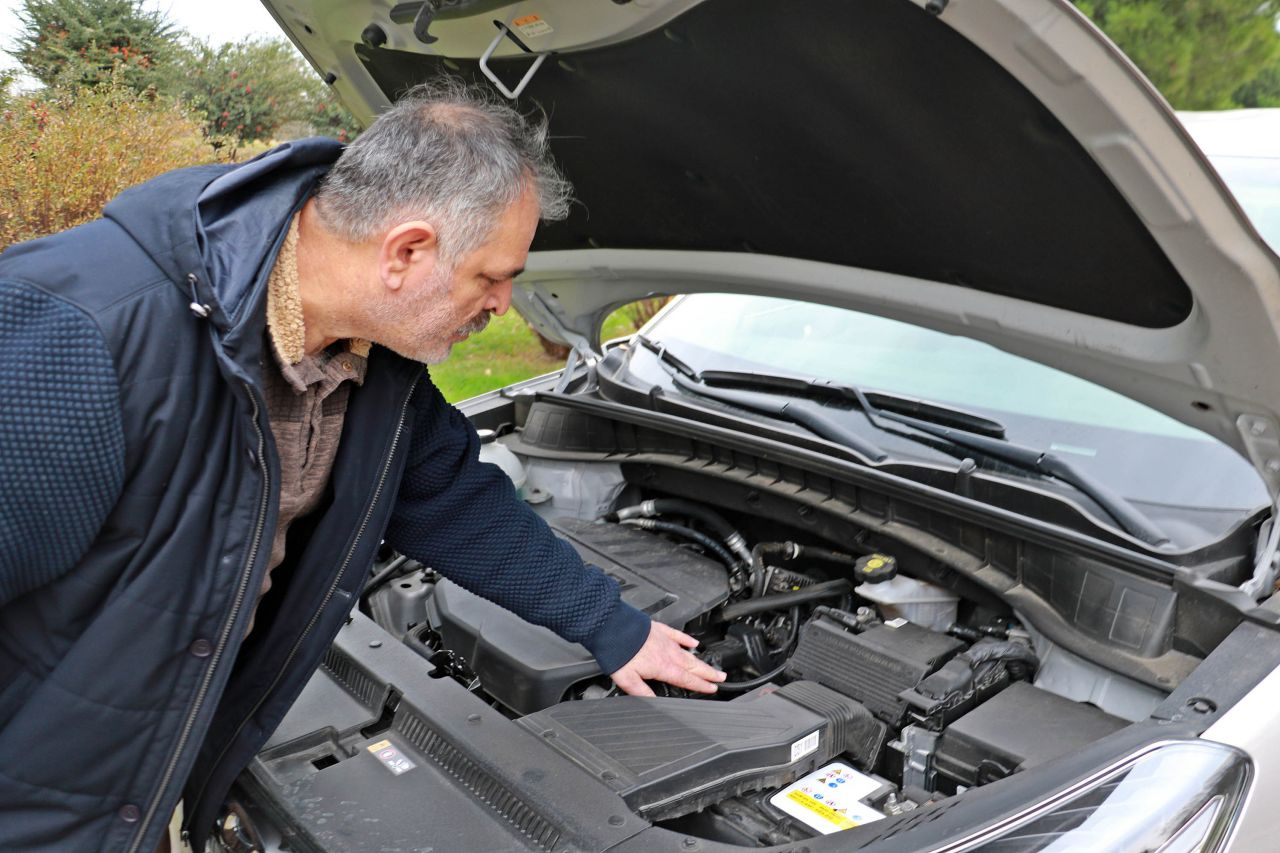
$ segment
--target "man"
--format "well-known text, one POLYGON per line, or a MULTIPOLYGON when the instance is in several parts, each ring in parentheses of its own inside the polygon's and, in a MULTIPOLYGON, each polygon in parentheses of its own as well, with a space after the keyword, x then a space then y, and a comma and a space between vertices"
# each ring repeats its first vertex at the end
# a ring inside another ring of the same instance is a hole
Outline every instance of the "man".
POLYGON ((194 842, 200 844, 226 790, 296 697, 352 606, 381 540, 531 620, 585 645, 623 690, 647 695, 646 677, 709 693, 723 676, 688 653, 695 641, 619 602, 617 584, 582 563, 516 496, 500 469, 477 462, 477 437, 457 411, 446 405, 423 368, 507 308, 539 218, 564 217, 569 191, 546 155, 545 128, 457 86, 441 84, 411 92, 345 151, 323 139, 286 145, 242 166, 180 169, 123 193, 96 222, 6 251, 0 261, 0 846, 15 849, 155 849, 181 797, 194 842))

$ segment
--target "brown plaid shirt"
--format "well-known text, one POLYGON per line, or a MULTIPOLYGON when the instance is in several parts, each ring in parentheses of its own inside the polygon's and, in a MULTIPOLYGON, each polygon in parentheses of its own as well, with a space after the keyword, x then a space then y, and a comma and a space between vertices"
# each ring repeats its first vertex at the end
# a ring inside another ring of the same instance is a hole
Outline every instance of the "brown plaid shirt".
POLYGON ((259 598, 271 588, 270 572, 283 562, 289 525, 316 509, 328 481, 340 440, 352 386, 364 383, 369 343, 357 340, 338 342, 316 355, 304 353, 305 330, 297 275, 296 252, 298 227, 296 215, 268 281, 267 344, 272 356, 264 367, 263 385, 270 430, 276 446, 281 467, 278 520, 272 541, 268 573, 259 592, 259 598))

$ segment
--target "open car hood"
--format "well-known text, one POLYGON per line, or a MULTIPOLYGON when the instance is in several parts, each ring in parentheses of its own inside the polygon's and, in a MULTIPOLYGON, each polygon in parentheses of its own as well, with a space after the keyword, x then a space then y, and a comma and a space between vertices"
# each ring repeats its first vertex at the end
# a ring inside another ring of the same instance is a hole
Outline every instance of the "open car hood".
POLYGON ((547 336, 594 347, 602 320, 614 307, 651 294, 726 291, 786 296, 875 313, 980 340, 1106 385, 1221 439, 1250 457, 1275 495, 1280 486, 1280 266, 1162 98, 1120 52, 1065 0, 636 0, 632 2, 445 0, 421 39, 413 31, 419 3, 388 4, 337 0, 264 0, 283 27, 358 116, 368 119, 405 87, 444 71, 484 81, 480 58, 499 36, 486 68, 513 90, 536 56, 549 53, 516 100, 551 116, 552 147, 581 200, 568 220, 542 227, 515 299, 520 312, 547 336))

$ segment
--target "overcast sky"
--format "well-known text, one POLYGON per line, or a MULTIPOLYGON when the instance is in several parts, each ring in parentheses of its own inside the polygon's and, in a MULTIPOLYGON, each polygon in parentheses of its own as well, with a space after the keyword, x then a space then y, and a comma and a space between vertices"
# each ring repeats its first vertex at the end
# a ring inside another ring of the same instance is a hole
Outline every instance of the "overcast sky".
MULTIPOLYGON (((251 35, 283 35, 259 0, 145 0, 146 8, 159 10, 173 23, 199 37, 218 44, 251 35)), ((0 52, 11 48, 21 28, 15 11, 21 7, 21 0, 0 0, 0 52)), ((13 68, 16 64, 6 53, 0 53, 0 68, 13 68)))

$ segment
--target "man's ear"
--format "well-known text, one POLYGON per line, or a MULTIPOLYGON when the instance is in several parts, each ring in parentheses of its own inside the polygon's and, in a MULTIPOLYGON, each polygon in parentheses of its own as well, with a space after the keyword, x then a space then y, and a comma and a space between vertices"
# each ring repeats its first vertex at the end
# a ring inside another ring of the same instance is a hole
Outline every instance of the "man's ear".
POLYGON ((384 286, 391 290, 399 290, 409 278, 430 275, 437 261, 438 243, 436 231, 430 223, 419 220, 399 224, 391 228, 384 236, 379 253, 379 275, 384 286))

